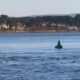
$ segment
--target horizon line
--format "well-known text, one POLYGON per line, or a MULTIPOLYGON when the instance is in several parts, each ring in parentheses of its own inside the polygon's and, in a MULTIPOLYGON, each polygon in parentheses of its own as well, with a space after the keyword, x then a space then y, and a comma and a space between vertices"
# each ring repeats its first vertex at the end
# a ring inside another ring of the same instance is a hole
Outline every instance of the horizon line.
POLYGON ((0 14, 1 15, 6 15, 10 17, 30 17, 43 16, 60 16, 73 15, 80 14, 80 13, 62 13, 58 14, 59 13, 55 14, 40 14, 30 15, 18 16, 11 16, 7 14, 0 14))

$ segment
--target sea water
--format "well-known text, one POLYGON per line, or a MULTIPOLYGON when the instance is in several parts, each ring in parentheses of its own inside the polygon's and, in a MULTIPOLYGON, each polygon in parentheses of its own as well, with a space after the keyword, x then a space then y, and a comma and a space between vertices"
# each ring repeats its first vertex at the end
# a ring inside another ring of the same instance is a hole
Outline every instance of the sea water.
POLYGON ((80 80, 80 33, 76 33, 74 32, 72 33, 1 33, 0 36, 0 80, 80 80), (55 45, 56 45, 58 40, 61 40, 61 42, 64 47, 63 49, 55 49, 55 45))

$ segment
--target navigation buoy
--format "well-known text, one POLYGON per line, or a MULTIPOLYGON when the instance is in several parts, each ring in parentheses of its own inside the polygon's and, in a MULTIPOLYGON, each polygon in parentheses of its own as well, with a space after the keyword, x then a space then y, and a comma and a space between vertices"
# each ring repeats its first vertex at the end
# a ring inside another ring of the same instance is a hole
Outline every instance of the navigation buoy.
POLYGON ((60 49, 64 48, 63 47, 61 44, 60 40, 58 40, 58 42, 56 46, 55 47, 55 48, 60 49))

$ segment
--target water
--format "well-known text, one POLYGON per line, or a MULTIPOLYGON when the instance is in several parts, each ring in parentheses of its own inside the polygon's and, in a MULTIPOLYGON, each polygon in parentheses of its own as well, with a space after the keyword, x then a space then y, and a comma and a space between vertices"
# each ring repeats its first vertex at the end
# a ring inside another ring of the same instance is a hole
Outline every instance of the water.
POLYGON ((0 34, 0 80, 80 80, 80 33, 12 33, 10 34, 0 34), (59 50, 54 48, 58 40, 59 39, 60 39, 64 47, 63 49, 59 50))

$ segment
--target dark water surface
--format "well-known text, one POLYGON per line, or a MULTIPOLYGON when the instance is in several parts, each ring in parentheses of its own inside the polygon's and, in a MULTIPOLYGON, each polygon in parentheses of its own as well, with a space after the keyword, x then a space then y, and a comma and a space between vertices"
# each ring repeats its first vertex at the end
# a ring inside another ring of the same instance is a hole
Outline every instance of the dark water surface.
POLYGON ((12 33, 10 34, 0 34, 0 80, 80 80, 80 33, 12 33), (64 46, 64 48, 60 50, 54 48, 56 44, 59 38, 64 46))

